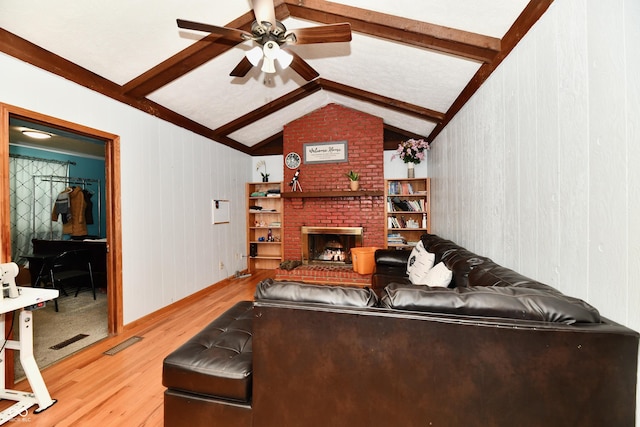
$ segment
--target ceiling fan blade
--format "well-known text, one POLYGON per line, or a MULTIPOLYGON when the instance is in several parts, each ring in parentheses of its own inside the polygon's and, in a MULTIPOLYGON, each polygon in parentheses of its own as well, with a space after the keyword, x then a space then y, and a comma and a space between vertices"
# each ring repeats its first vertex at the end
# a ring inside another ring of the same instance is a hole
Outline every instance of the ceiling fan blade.
POLYGON ((314 69, 305 61, 298 55, 294 52, 288 49, 282 48, 284 50, 288 53, 294 57, 290 65, 290 69, 291 68, 307 81, 313 80, 315 78, 319 76, 319 73, 314 69))
POLYGON ((254 14, 258 23, 266 22, 270 22, 272 27, 275 27, 276 23, 275 12, 275 8, 273 0, 253 0, 253 4, 254 14))
POLYGON ((243 58, 233 70, 231 71, 230 76, 239 77, 244 77, 250 71, 253 66, 250 61, 245 57, 247 56, 243 56, 243 58))
POLYGON ((295 34, 295 41, 287 42, 290 44, 309 44, 320 43, 343 42, 347 42, 352 40, 351 27, 349 23, 342 23, 338 24, 323 25, 321 26, 297 29, 287 32, 287 34, 295 34))
POLYGON ((244 41, 254 38, 251 33, 233 28, 215 26, 213 25, 178 19, 177 20, 177 24, 179 28, 207 32, 219 35, 227 39, 235 41, 244 41))

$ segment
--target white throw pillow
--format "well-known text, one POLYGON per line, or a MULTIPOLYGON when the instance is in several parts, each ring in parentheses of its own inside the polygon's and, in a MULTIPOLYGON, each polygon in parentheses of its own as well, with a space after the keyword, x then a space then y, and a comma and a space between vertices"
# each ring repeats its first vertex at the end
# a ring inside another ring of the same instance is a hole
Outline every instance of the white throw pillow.
POLYGON ((422 241, 420 240, 412 250, 409 257, 407 262, 406 273, 408 275, 410 275, 416 260, 420 253, 425 252, 426 252, 422 241))
POLYGON ((424 282, 426 276, 429 271, 433 266, 435 258, 435 254, 430 253, 423 249, 423 250, 418 252, 412 266, 411 271, 409 274, 409 280, 414 284, 420 284, 424 282))
POLYGON ((427 285, 433 287, 447 287, 450 283, 452 279, 452 273, 446 266, 443 262, 440 262, 428 271, 424 278, 424 280, 421 284, 427 285))

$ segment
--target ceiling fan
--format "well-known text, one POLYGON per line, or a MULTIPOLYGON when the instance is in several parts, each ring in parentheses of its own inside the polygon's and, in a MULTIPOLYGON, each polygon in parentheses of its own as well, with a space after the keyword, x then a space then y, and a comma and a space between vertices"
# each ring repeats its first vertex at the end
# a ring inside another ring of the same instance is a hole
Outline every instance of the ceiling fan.
POLYGON ((306 80, 310 81, 320 75, 310 65, 294 52, 283 46, 288 45, 340 42, 351 42, 351 28, 349 23, 330 24, 287 31, 284 25, 275 19, 275 9, 273 0, 253 0, 254 12, 256 19, 253 23, 250 32, 228 27, 222 27, 178 19, 177 24, 179 28, 201 31, 220 35, 224 39, 239 42, 252 40, 259 45, 250 50, 229 74, 235 77, 244 77, 252 67, 258 66, 262 60, 261 70, 266 73, 276 73, 275 62, 283 69, 289 66, 306 80))

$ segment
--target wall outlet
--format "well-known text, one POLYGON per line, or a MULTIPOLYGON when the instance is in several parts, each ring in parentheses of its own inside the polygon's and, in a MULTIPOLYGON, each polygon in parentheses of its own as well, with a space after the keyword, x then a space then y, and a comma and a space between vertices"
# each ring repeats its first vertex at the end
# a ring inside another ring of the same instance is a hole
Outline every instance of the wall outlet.
POLYGON ((224 269, 224 264, 221 260, 219 263, 219 269, 222 270, 224 269))

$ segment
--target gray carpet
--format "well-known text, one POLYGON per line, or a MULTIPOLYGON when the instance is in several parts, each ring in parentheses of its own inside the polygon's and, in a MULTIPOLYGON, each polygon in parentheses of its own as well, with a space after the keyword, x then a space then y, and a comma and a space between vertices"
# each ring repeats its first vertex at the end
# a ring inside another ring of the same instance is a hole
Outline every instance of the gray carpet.
MULTIPOLYGON (((47 303, 47 307, 33 311, 33 325, 34 355, 39 368, 42 369, 108 336, 107 315, 107 294, 97 291, 95 302, 91 290, 82 290, 77 298, 72 291, 69 296, 63 296, 58 299, 59 312, 55 312, 53 301, 47 303)), ((19 360, 19 355, 16 351, 15 358, 15 375, 16 381, 22 379, 25 375, 19 360)), ((17 312, 14 323, 14 336, 17 336, 18 323, 19 319, 17 312)), ((7 322, 12 321, 7 317, 7 322)))

